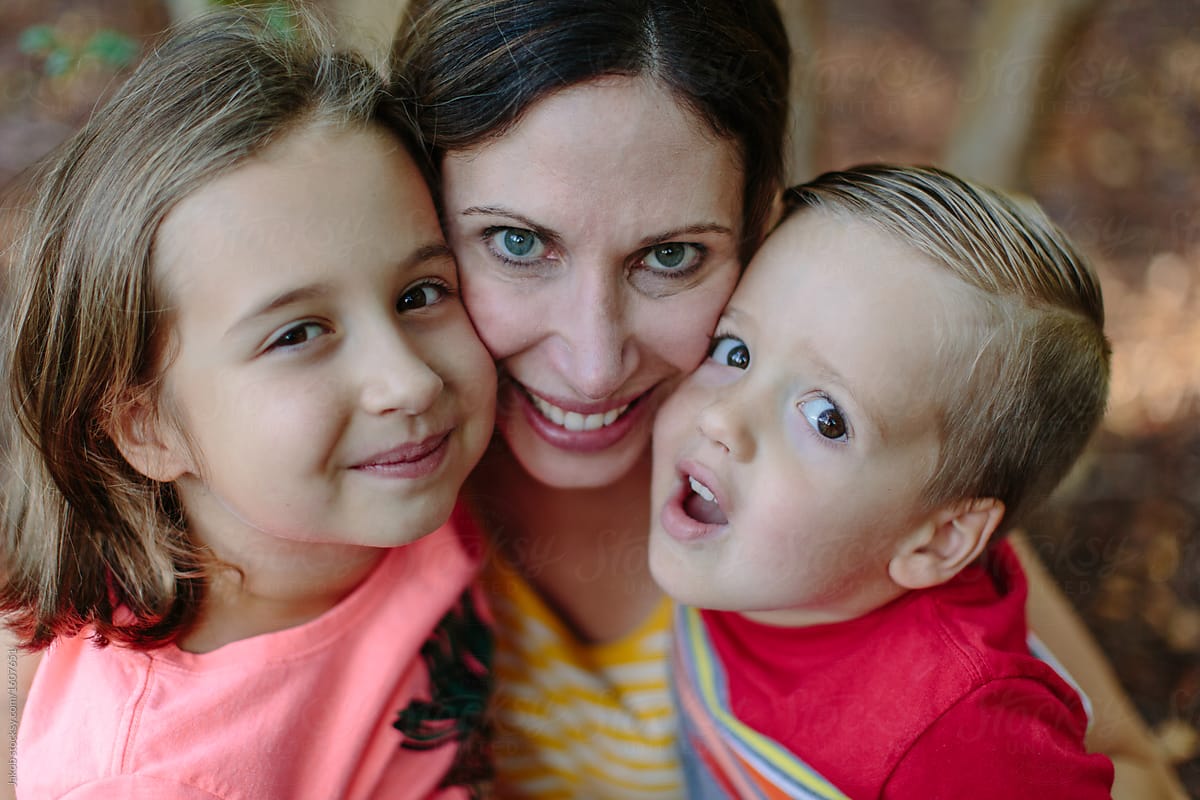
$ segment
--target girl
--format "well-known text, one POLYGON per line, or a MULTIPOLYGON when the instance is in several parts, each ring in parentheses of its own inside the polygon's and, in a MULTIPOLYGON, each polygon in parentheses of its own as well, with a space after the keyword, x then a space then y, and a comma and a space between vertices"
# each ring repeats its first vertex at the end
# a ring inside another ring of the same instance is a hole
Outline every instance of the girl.
MULTIPOLYGON (((502 375, 497 439, 470 481, 472 503, 496 552, 485 573, 497 617, 496 697, 498 786, 504 797, 676 798, 682 795, 665 667, 670 611, 649 575, 645 550, 649 520, 649 431, 657 403, 704 357, 717 317, 769 223, 771 204, 783 185, 790 49, 776 4, 766 0, 411 0, 411 25, 402 31, 397 62, 416 85, 421 135, 440 168, 446 233, 460 263, 465 304, 502 375)), ((1097 708, 1095 747, 1117 758, 1119 798, 1153 796, 1136 786, 1144 771, 1135 764, 1123 786, 1121 755, 1148 766, 1147 787, 1165 773, 1127 699, 1042 569, 1027 559, 1033 625, 1080 679, 1097 708)))
POLYGON ((422 173, 409 153, 405 111, 370 68, 325 51, 303 30, 279 31, 251 16, 223 14, 169 39, 58 154, 42 181, 20 262, 10 360, 14 466, 4 514, 6 576, 0 606, 25 645, 42 653, 18 733, 18 797, 321 798, 424 797, 469 779, 456 738, 474 722, 456 718, 419 655, 439 659, 454 678, 477 678, 480 665, 444 635, 424 645, 474 576, 476 558, 448 521, 460 486, 486 446, 492 426, 494 369, 457 298, 456 275, 422 173))

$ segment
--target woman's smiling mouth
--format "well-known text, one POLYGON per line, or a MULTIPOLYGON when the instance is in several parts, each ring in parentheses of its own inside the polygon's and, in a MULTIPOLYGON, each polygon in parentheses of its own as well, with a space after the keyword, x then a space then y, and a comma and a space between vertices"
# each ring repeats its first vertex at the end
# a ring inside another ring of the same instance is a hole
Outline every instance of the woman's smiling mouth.
POLYGON ((644 402, 654 391, 649 390, 626 402, 614 405, 553 402, 535 394, 514 380, 512 396, 531 430, 540 438, 556 448, 578 452, 596 452, 605 450, 619 443, 642 421, 646 420, 656 404, 644 402))
POLYGON ((630 407, 631 402, 601 413, 584 414, 574 411, 568 411, 536 396, 530 395, 533 404, 542 415, 553 423, 570 431, 593 431, 613 424, 630 407))

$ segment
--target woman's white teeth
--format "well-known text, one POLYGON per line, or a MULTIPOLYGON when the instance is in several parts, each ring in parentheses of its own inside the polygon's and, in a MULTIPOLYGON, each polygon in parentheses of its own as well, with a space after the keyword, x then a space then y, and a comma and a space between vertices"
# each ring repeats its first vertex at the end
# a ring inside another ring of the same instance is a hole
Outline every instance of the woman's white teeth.
POLYGON ((541 414, 555 424, 571 431, 593 431, 612 424, 629 408, 629 404, 605 412, 585 415, 578 412, 566 411, 539 398, 531 395, 532 401, 541 414))
POLYGON ((695 478, 689 476, 689 483, 692 491, 708 502, 715 502, 715 496, 711 490, 695 478))

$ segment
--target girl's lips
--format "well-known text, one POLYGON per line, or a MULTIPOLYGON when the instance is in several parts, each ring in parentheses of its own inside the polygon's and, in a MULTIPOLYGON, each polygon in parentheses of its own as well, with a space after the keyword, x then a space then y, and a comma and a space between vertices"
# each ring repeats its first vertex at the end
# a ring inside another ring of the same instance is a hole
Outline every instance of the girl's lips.
POLYGON ((652 404, 645 401, 654 389, 649 390, 627 402, 619 404, 582 404, 548 400, 538 397, 536 401, 530 392, 515 382, 510 391, 517 407, 534 433, 551 445, 560 449, 583 453, 602 451, 618 443, 650 413, 652 404), (588 430, 583 429, 573 430, 548 418, 537 406, 553 405, 565 412, 580 415, 579 421, 564 420, 565 423, 576 427, 596 425, 595 415, 607 414, 627 406, 614 420, 588 430), (594 419, 585 422, 589 416, 594 419))
POLYGON ((408 443, 375 455, 353 466, 354 470, 387 478, 411 479, 425 477, 435 472, 445 459, 451 431, 447 431, 414 443, 408 443))

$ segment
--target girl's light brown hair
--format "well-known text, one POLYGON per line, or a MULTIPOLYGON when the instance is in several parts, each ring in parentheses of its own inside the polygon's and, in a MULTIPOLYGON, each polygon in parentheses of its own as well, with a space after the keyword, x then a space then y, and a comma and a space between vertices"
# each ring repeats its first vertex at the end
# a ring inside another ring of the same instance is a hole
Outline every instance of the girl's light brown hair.
MULTIPOLYGON (((1059 483, 1102 420, 1108 394, 1111 348, 1105 335, 1101 286, 1086 258, 1032 201, 1023 201, 933 168, 868 165, 823 175, 784 194, 788 216, 809 208, 871 223, 957 277, 970 289, 964 329, 954 331, 941 376, 913 376, 917 380, 936 380, 940 395, 941 449, 938 466, 924 490, 929 507, 970 498, 997 498, 1005 504, 1004 528, 1011 528, 1059 483)), ((836 280, 836 265, 831 265, 830 280, 836 280)))
POLYGON ((298 16, 283 21, 246 12, 212 14, 166 38, 71 140, 54 153, 38 177, 37 194, 15 262, 14 314, 6 343, 11 427, 2 524, 4 583, 0 593, 0 612, 28 646, 38 648, 90 625, 96 640, 149 648, 184 632, 204 598, 206 557, 188 537, 173 487, 146 479, 125 462, 106 430, 123 404, 135 399, 152 401, 172 315, 150 271, 156 230, 178 201, 301 126, 383 124, 413 153, 407 104, 385 89, 383 79, 363 61, 329 51, 315 19, 298 16))

